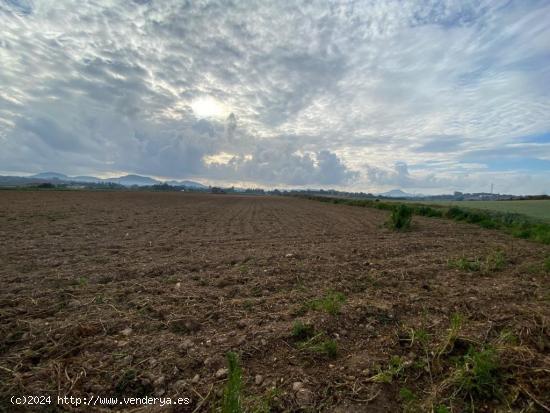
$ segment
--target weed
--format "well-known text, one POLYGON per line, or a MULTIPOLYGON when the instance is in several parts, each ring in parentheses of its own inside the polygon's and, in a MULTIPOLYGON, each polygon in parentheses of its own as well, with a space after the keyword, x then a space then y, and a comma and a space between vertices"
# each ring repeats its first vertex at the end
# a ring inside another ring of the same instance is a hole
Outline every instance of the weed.
POLYGON ((455 394, 463 394, 473 399, 490 399, 501 395, 500 386, 500 379, 497 353, 493 349, 489 348, 480 351, 470 348, 466 355, 465 354, 454 375, 453 382, 455 389, 455 394))
POLYGON ((324 355, 330 358, 336 358, 338 354, 338 347, 337 342, 326 337, 324 331, 316 334, 315 333, 313 326, 298 321, 293 324, 292 337, 299 341, 297 344, 299 348, 315 353, 324 355))
POLYGON ((252 396, 248 398, 247 403, 247 407, 246 411, 257 413, 269 413, 273 411, 278 411, 276 407, 277 398, 282 394, 281 390, 275 387, 271 389, 267 390, 265 394, 261 396, 252 396))
POLYGON ((88 279, 85 277, 79 277, 77 280, 78 285, 81 287, 83 287, 87 285, 88 283, 88 279))
POLYGON ((292 337, 299 341, 307 340, 314 336, 315 332, 313 326, 309 324, 305 324, 298 320, 294 322, 292 329, 292 337))
POLYGON ((472 260, 463 257, 455 260, 450 260, 448 263, 449 267, 452 268, 459 269, 464 271, 475 272, 481 270, 481 262, 477 258, 472 260))
POLYGON ((388 226, 392 229, 397 231, 401 231, 409 229, 411 224, 412 219, 413 209, 407 205, 401 204, 393 209, 388 222, 388 226))
POLYGON ((405 367, 404 360, 400 357, 394 354, 391 358, 387 369, 381 371, 375 375, 370 378, 371 381, 381 383, 392 383, 393 379, 401 375, 405 367))
POLYGON ((506 260, 504 252, 497 250, 486 256, 484 260, 481 260, 477 258, 471 259, 464 257, 457 259, 448 261, 448 267, 470 272, 476 272, 480 271, 485 274, 502 270, 506 265, 506 260))
POLYGON ((550 257, 548 257, 544 260, 543 267, 546 272, 550 272, 550 257))
POLYGON ((227 353, 228 369, 228 379, 223 392, 222 406, 221 413, 239 413, 243 412, 241 404, 242 378, 242 370, 239 364, 238 355, 233 352, 227 353))
POLYGON ((248 310, 246 311, 250 311, 252 310, 254 306, 254 302, 251 300, 248 299, 243 302, 243 309, 248 310))
POLYGON ((497 250, 488 255, 484 263, 483 270, 486 272, 493 272, 502 270, 506 264, 506 260, 505 256, 503 252, 499 250, 497 250))
POLYGON ((344 294, 339 292, 329 291, 323 298, 319 299, 312 300, 306 304, 306 307, 312 309, 319 311, 324 311, 331 315, 335 315, 339 313, 342 305, 345 302, 346 298, 344 294))
POLYGON ((405 402, 411 402, 415 400, 416 398, 415 394, 409 389, 405 387, 401 387, 399 391, 399 398, 405 402))
POLYGON ((321 354, 323 354, 330 358, 336 358, 338 354, 338 347, 336 341, 330 339, 326 339, 328 340, 324 340, 317 344, 312 345, 308 348, 312 351, 321 354))
POLYGON ((138 376, 135 370, 129 369, 120 377, 115 386, 115 395, 120 396, 127 396, 142 397, 150 395, 154 390, 151 384, 145 384, 138 376))
POLYGON ((450 325, 447 336, 443 342, 440 349, 437 353, 438 359, 442 355, 450 351, 454 348, 454 344, 457 338, 462 325, 462 316, 456 313, 451 316, 450 325))

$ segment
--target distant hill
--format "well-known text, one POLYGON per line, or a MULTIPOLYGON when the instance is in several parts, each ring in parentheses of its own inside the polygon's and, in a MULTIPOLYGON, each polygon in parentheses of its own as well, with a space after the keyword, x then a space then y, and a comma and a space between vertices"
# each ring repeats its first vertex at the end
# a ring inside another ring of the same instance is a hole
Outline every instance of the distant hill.
POLYGON ((68 180, 69 178, 68 176, 60 173, 52 172, 42 172, 44 173, 40 173, 30 176, 30 178, 43 179, 47 180, 50 179, 68 180))
MULTIPOLYGON (((53 172, 43 172, 26 177, 14 176, 0 176, 0 185, 6 185, 10 186, 25 185, 50 182, 55 183, 106 183, 111 183, 126 186, 149 186, 162 184, 164 182, 153 178, 134 174, 130 174, 118 177, 102 178, 91 176, 69 176, 61 173, 53 172)), ((184 180, 180 181, 176 180, 172 180, 165 183, 174 186, 183 186, 204 189, 209 187, 194 181, 184 180)))
POLYGON ((381 196, 395 198, 414 198, 419 196, 417 195, 407 193, 399 189, 394 189, 387 192, 378 194, 381 196))
POLYGON ((107 182, 117 183, 126 186, 143 186, 160 184, 162 182, 152 178, 144 176, 129 174, 131 175, 120 176, 122 177, 107 178, 102 181, 107 182))

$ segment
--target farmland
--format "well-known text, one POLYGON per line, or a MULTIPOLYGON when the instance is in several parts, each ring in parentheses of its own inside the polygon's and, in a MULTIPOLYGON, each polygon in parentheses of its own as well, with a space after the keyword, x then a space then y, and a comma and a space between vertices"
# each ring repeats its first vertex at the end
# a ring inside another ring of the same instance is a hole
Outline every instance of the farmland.
MULTIPOLYGON (((0 411, 19 411, 8 402, 11 395, 135 396, 190 397, 191 407, 178 406, 169 411, 222 411, 228 380, 226 354, 235 353, 242 371, 242 409, 255 412, 282 411, 371 412, 406 411, 465 411, 490 412, 508 408, 535 412, 550 404, 549 305, 550 247, 463 222, 415 216, 410 231, 395 232, 384 226, 389 211, 290 198, 171 193, 56 191, 3 191, 0 196, 0 411)), ((114 411, 114 406, 101 406, 95 411, 114 411)), ((128 412, 136 406, 115 406, 128 412)), ((89 411, 80 406, 71 411, 89 411)))

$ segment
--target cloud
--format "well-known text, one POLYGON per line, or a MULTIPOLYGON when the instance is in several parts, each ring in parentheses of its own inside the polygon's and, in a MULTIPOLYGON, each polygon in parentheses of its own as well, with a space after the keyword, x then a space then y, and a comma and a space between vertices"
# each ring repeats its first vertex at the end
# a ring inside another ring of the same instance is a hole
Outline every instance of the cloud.
POLYGON ((546 170, 548 151, 525 137, 545 136, 550 130, 550 26, 550 6, 546 1, 368 0, 361 2, 319 2, 298 4, 293 2, 149 1, 0 0, 0 137, 2 170, 56 170, 72 174, 102 174, 118 171, 179 178, 202 178, 210 182, 247 181, 260 184, 328 186, 375 191, 387 185, 445 191, 451 185, 462 189, 484 187, 498 169, 510 185, 527 174, 534 187, 544 189, 547 181, 537 174, 546 170), (191 106, 200 99, 218 102, 232 115, 228 120, 211 117, 201 119, 191 106), (230 162, 212 161, 220 153, 231 154, 230 162), (493 160, 502 155, 507 162, 498 164, 493 160))

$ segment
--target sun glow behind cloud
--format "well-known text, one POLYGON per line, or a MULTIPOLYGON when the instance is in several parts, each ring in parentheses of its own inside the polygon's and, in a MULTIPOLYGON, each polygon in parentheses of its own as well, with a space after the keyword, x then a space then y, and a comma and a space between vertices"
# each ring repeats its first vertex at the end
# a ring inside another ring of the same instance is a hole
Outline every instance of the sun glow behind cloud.
POLYGON ((205 96, 196 99, 191 103, 191 107, 196 117, 201 118, 206 118, 223 119, 229 115, 229 110, 224 104, 210 96, 205 96))

